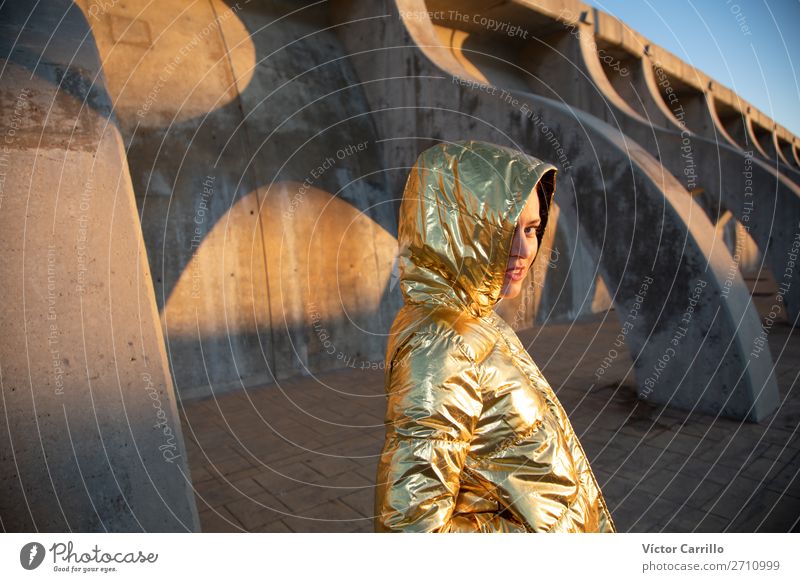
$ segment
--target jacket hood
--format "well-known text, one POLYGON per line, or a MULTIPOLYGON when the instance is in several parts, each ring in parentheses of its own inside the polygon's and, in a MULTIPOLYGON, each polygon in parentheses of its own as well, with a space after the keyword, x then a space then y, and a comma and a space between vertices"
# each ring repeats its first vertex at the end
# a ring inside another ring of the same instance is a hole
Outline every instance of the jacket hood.
POLYGON ((547 221, 546 209, 550 207, 555 189, 556 167, 517 150, 485 142, 470 140, 441 143, 423 151, 418 157, 407 179, 400 208, 398 243, 401 292, 406 303, 441 304, 479 316, 485 316, 499 300, 518 218, 538 182, 542 182, 544 200, 540 199, 543 226, 537 234, 540 244, 547 221))

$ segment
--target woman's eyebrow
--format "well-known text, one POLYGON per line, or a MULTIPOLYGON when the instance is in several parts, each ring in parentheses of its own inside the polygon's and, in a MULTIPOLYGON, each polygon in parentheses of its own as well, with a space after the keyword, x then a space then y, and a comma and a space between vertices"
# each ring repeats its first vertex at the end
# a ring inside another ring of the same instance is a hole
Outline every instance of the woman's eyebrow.
POLYGON ((530 225, 540 224, 541 222, 541 218, 537 218, 537 219, 529 221, 527 224, 530 225))

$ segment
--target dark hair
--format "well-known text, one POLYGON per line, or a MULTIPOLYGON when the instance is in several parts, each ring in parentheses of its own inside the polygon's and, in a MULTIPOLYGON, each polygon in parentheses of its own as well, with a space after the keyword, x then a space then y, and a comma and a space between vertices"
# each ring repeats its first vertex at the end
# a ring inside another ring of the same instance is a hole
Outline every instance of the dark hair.
POLYGON ((543 175, 535 187, 539 202, 539 213, 541 220, 540 226, 536 230, 537 240, 539 247, 541 245, 549 214, 549 208, 555 189, 555 179, 556 173, 552 170, 543 175))

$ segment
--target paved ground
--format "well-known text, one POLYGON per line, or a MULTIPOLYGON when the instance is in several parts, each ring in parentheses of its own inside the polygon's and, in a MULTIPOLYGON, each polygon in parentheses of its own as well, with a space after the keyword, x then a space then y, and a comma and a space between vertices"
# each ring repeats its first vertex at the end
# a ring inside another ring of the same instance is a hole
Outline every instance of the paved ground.
MULTIPOLYGON (((783 314, 768 334, 783 406, 760 424, 742 423, 653 406, 634 397, 630 357, 621 354, 596 386, 594 374, 620 328, 613 311, 605 317, 576 324, 542 326, 519 334, 566 408, 586 450, 620 531, 786 532, 800 530, 800 435, 797 428, 800 423, 800 333, 789 326, 783 314)), ((203 531, 337 532, 372 532, 371 520, 375 469, 384 434, 383 372, 351 369, 183 404, 182 419, 203 531)), ((772 281, 749 282, 758 311, 765 316, 775 299, 772 281)))

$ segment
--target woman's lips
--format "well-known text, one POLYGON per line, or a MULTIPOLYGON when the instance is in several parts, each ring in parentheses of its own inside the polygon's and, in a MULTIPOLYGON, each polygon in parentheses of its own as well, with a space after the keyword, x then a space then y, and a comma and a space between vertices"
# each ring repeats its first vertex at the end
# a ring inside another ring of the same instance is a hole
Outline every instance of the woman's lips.
POLYGON ((524 268, 520 267, 519 268, 511 269, 506 271, 506 277, 513 281, 518 281, 523 279, 524 275, 524 268))

